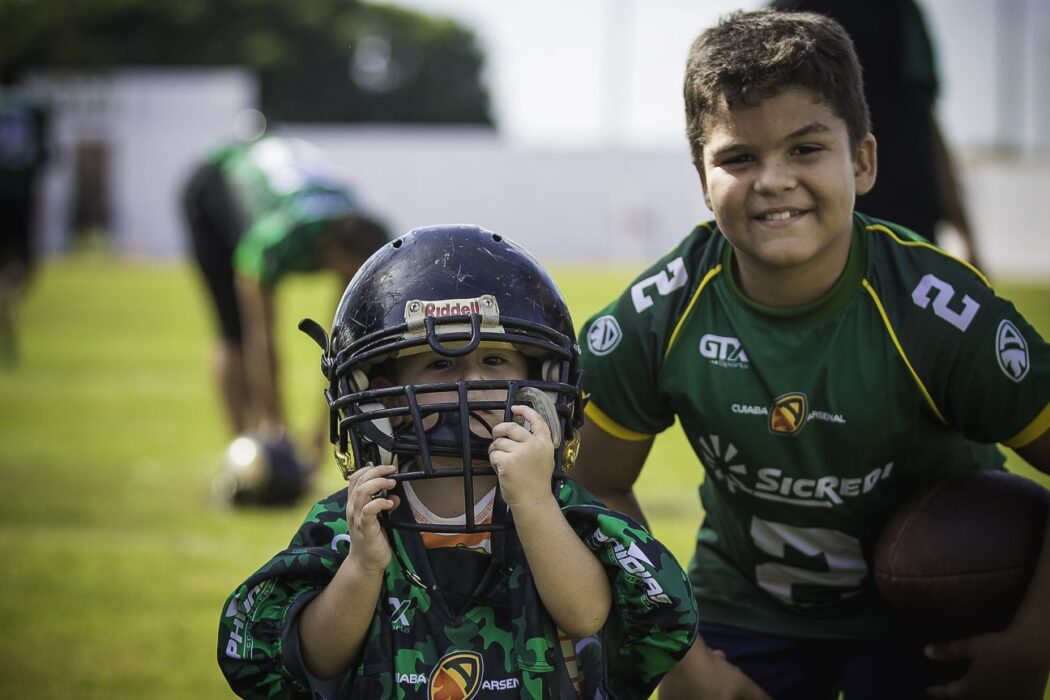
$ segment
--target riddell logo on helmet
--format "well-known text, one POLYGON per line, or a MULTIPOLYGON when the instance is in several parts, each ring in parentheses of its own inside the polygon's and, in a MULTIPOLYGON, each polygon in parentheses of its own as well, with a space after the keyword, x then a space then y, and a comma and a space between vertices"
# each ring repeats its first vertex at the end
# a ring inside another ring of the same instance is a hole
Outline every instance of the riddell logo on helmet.
POLYGON ((462 315, 481 314, 480 302, 476 299, 468 300, 449 300, 433 302, 424 302, 424 306, 423 311, 425 316, 430 317, 455 316, 462 315))

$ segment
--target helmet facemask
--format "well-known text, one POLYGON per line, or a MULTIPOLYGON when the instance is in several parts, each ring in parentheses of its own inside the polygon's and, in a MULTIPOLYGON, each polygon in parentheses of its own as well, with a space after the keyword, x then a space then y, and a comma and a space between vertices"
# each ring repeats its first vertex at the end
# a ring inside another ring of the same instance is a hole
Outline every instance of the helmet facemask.
MULTIPOLYGON (((406 323, 376 337, 364 337, 339 352, 333 361, 335 392, 329 392, 334 444, 345 465, 344 475, 365 464, 394 463, 399 471, 390 477, 400 484, 417 480, 456 477, 462 479, 464 496, 464 525, 426 524, 384 513, 385 524, 397 528, 438 532, 482 532, 510 527, 504 507, 496 507, 491 523, 475 523, 475 477, 495 474, 487 456, 494 424, 515 419, 510 406, 526 402, 546 418, 554 446, 554 478, 561 478, 574 457, 575 445, 566 446, 564 436, 577 437, 572 421, 579 407, 579 386, 559 381, 559 377, 572 376, 570 366, 575 360, 573 339, 531 322, 500 318, 495 298, 483 297, 476 301, 494 311, 490 314, 478 313, 412 318, 412 309, 425 309, 430 302, 409 302, 406 306, 406 323), (530 376, 517 379, 462 380, 440 383, 395 385, 377 378, 388 373, 394 358, 430 351, 444 357, 459 357, 490 346, 511 347, 526 357, 530 376)), ((497 485, 496 504, 503 504, 497 485)))

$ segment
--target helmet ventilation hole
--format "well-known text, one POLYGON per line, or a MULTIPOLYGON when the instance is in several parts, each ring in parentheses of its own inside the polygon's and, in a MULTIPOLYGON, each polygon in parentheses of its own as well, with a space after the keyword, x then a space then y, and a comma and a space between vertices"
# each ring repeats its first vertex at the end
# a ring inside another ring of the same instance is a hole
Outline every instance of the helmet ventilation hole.
POLYGON ((501 242, 503 239, 502 235, 501 235, 497 233, 493 233, 492 236, 492 240, 496 242, 501 242))

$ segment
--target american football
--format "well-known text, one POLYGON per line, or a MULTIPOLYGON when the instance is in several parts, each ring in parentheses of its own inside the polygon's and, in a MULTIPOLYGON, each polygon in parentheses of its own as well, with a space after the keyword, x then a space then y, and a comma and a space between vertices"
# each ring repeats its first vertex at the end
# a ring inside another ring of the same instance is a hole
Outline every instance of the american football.
POLYGON ((879 538, 874 555, 875 579, 880 594, 894 607, 915 615, 916 621, 970 634, 1002 628, 1008 623, 1026 589, 1041 551, 1050 492, 1030 480, 1007 472, 981 471, 955 475, 931 486, 901 508, 890 518, 879 538))

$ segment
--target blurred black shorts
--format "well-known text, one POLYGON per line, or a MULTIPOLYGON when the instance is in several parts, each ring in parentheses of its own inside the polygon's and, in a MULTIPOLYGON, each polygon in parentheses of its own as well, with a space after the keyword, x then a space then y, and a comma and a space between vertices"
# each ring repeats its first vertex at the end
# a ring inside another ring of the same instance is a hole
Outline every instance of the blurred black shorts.
POLYGON ((241 232, 240 219, 219 167, 211 164, 205 164, 198 167, 188 180, 183 193, 182 203, 194 255, 215 308, 222 338, 235 345, 241 345, 242 333, 239 308, 236 295, 232 262, 233 254, 241 232))

